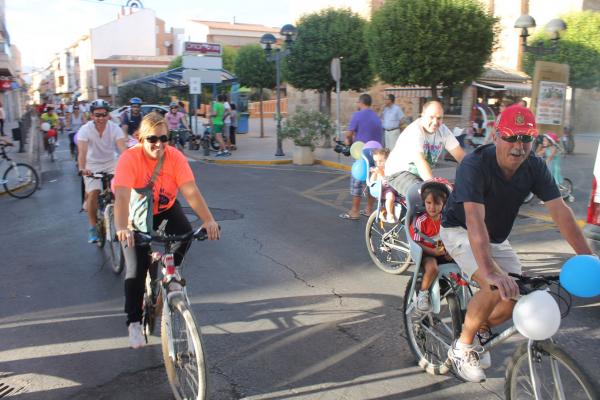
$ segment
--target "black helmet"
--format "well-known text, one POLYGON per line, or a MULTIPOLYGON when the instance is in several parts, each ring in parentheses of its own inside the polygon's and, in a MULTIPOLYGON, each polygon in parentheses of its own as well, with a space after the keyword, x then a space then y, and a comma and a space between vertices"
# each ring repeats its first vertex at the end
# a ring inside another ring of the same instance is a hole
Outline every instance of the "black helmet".
POLYGON ((447 179, 434 177, 430 180, 423 182, 420 188, 420 194, 424 193, 426 189, 432 187, 436 187, 446 193, 446 197, 448 197, 452 190, 452 186, 447 179))
POLYGON ((90 112, 94 112, 97 109, 105 109, 106 111, 110 111, 110 107, 109 103, 104 100, 100 99, 98 99, 93 101, 90 105, 90 112))

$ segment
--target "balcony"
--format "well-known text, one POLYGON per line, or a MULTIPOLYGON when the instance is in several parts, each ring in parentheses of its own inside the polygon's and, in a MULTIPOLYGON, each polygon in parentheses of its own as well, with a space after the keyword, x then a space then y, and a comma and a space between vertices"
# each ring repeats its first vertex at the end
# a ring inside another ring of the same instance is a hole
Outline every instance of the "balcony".
POLYGON ((12 77, 16 76, 15 71, 15 67, 11 57, 10 46, 5 42, 0 42, 0 76, 5 76, 12 77))

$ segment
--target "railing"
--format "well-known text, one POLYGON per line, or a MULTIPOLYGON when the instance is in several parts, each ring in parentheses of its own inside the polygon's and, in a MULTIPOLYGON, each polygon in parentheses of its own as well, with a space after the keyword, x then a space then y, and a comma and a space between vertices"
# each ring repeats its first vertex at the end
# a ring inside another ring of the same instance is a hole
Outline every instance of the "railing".
MULTIPOLYGON (((276 100, 268 100, 263 102, 263 117, 268 118, 274 118, 276 110, 276 100)), ((248 111, 250 114, 250 118, 260 118, 260 102, 253 102, 248 104, 248 111)), ((287 116, 287 107, 288 103, 287 98, 282 98, 280 102, 281 112, 282 116, 287 116)))

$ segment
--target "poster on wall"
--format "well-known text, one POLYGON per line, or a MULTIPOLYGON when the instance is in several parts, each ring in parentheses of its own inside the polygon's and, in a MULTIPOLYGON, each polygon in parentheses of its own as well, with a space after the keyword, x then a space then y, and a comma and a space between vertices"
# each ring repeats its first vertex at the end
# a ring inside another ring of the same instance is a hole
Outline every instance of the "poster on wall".
POLYGON ((564 109, 566 94, 566 84, 557 82, 545 81, 539 81, 539 91, 537 99, 536 116, 536 124, 561 125, 564 113, 564 109))

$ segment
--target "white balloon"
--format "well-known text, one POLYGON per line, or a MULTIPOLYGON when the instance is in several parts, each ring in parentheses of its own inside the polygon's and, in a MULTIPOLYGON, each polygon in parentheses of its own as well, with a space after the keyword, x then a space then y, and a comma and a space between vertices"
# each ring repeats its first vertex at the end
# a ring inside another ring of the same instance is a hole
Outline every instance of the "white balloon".
POLYGON ((41 129, 46 132, 50 130, 51 126, 48 122, 45 122, 41 124, 41 129))
POLYGON ((549 338, 555 334, 560 327, 561 319, 561 314, 557 303, 553 297, 546 291, 537 290, 529 294, 521 297, 515 306, 513 312, 513 321, 518 331, 527 338, 535 340, 544 340, 549 338))

